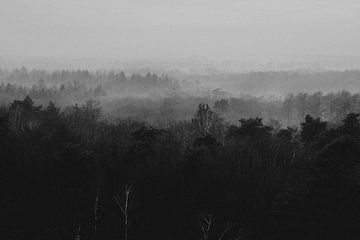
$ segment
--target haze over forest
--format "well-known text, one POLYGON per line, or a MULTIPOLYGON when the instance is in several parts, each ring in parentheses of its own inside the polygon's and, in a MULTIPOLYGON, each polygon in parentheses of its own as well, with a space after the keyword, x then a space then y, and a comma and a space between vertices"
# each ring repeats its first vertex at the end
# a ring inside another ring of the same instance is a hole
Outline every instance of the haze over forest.
POLYGON ((138 240, 142 239, 175 240, 359 240, 360 233, 360 0, 60 0, 0 0, 0 239, 13 240, 101 240, 105 239, 138 240))
MULTIPOLYGON (((35 59, 35 63, 42 57, 41 64, 33 65, 44 69, 44 59, 55 59, 55 64, 50 67, 59 69, 69 65, 78 68, 90 66, 95 61, 98 68, 110 68, 115 66, 100 64, 113 61, 130 62, 148 61, 157 62, 173 62, 193 56, 198 56, 217 62, 235 61, 254 64, 255 68, 273 63, 296 67, 296 63, 319 68, 358 68, 360 49, 359 17, 360 3, 354 0, 319 0, 315 2, 310 0, 276 0, 272 1, 258 0, 245 1, 229 0, 222 1, 188 0, 176 0, 172 1, 160 0, 141 1, 137 0, 95 0, 91 1, 81 0, 72 1, 68 0, 59 1, 53 0, 16 0, 12 1, 0 1, 0 27, 1 31, 0 48, 0 57, 12 58, 17 57, 17 68, 23 63, 28 63, 26 59, 35 59), (70 63, 63 63, 72 59, 88 60, 88 63, 77 61, 70 63)), ((237 64, 235 70, 241 69, 241 65, 237 64)))

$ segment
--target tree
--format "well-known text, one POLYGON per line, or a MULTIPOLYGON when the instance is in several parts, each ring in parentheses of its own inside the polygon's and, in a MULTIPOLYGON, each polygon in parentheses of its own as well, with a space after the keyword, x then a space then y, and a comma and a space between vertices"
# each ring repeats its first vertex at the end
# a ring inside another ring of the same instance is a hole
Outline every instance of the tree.
POLYGON ((287 126, 291 126, 293 124, 292 119, 293 121, 293 114, 294 102, 294 98, 293 94, 288 94, 285 99, 283 103, 283 107, 285 115, 285 117, 287 121, 287 126))
POLYGON ((31 130, 36 128, 40 126, 41 119, 40 114, 40 112, 41 106, 35 107, 34 104, 33 100, 28 96, 27 95, 23 101, 15 100, 11 105, 9 109, 9 124, 10 128, 16 135, 20 135, 25 129, 29 129, 31 130))
POLYGON ((121 211, 121 212, 124 217, 124 240, 128 240, 128 233, 129 215, 130 196, 131 191, 132 193, 131 186, 132 185, 126 185, 125 188, 124 197, 121 197, 119 194, 115 193, 114 192, 113 197, 117 205, 121 211))
POLYGON ((307 105, 307 93, 300 93, 295 97, 296 101, 296 107, 300 123, 304 118, 306 113, 307 105))
POLYGON ((327 127, 327 123, 320 120, 320 118, 317 118, 315 119, 309 115, 306 115, 305 120, 305 122, 301 123, 301 128, 300 135, 303 142, 307 144, 310 143, 315 140, 316 137, 320 134, 325 131, 327 127))
POLYGON ((350 135, 351 136, 355 136, 359 137, 360 135, 360 120, 359 118, 360 114, 353 113, 349 113, 343 121, 344 124, 341 128, 340 126, 340 131, 344 134, 350 135))
POLYGON ((242 124, 241 125, 240 127, 230 128, 228 134, 229 137, 235 137, 248 136, 256 139, 267 138, 271 136, 271 134, 272 128, 268 126, 264 126, 264 125, 261 118, 250 118, 248 119, 241 119, 238 121, 242 124))
POLYGON ((322 104, 323 94, 322 92, 317 92, 313 94, 308 96, 307 104, 307 108, 306 112, 310 115, 314 117, 322 117, 321 104, 322 104))
POLYGON ((216 114, 212 111, 208 105, 209 104, 201 103, 203 104, 199 104, 198 109, 192 121, 197 127, 197 129, 201 136, 205 136, 209 134, 210 133, 210 129, 213 127, 216 120, 216 114))

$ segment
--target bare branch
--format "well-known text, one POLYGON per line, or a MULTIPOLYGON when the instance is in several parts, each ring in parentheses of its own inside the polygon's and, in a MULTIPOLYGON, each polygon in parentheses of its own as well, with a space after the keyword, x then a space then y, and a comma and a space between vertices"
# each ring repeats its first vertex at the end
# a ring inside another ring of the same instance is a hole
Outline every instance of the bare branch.
POLYGON ((113 194, 113 197, 117 206, 119 207, 125 219, 124 225, 124 239, 127 240, 128 238, 128 224, 129 210, 129 206, 130 194, 132 191, 132 186, 130 185, 126 185, 125 188, 125 193, 124 200, 116 193, 113 194))
POLYGON ((97 194, 95 199, 94 208, 94 234, 96 237, 97 228, 98 215, 97 217, 99 202, 100 190, 98 186, 97 190, 97 194))

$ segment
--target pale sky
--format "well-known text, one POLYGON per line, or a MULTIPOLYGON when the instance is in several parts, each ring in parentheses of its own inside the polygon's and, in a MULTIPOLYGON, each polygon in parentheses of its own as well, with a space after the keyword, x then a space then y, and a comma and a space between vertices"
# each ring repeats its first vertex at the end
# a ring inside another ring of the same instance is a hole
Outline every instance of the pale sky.
POLYGON ((195 55, 218 59, 239 59, 256 58, 269 61, 288 56, 307 55, 360 56, 360 0, 354 0, 156 0, 0 0, 0 56, 50 57, 95 58, 113 57, 120 59, 160 59, 179 58, 195 55))

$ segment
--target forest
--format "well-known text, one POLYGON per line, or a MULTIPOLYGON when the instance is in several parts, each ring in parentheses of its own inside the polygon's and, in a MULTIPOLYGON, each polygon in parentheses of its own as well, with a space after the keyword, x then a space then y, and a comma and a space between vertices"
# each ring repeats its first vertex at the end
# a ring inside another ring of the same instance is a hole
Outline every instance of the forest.
POLYGON ((155 127, 165 128, 178 121, 190 121, 200 103, 207 103, 211 106, 215 106, 215 111, 226 119, 227 123, 236 124, 240 118, 252 118, 261 117, 264 123, 271 125, 275 124, 282 127, 299 127, 307 114, 335 124, 340 122, 349 112, 360 112, 360 90, 358 82, 360 71, 326 72, 303 73, 299 72, 257 72, 237 74, 209 75, 199 76, 200 75, 172 74, 167 75, 140 71, 136 72, 116 71, 60 70, 50 72, 42 70, 28 70, 23 67, 15 70, 0 69, 0 106, 7 107, 15 100, 23 100, 27 95, 38 105, 46 105, 51 101, 62 109, 68 106, 85 104, 88 100, 95 100, 102 110, 101 118, 110 121, 129 118, 149 124, 155 127), (265 88, 269 93, 258 96, 265 88), (273 89, 278 89, 279 95, 274 95, 273 89), (225 90, 231 88, 232 92, 225 90))
POLYGON ((0 239, 121 239, 126 240, 151 239, 210 240, 287 239, 358 239, 360 235, 360 114, 360 93, 344 90, 304 92, 288 92, 282 96, 257 96, 249 94, 234 95, 220 88, 206 89, 191 82, 165 75, 116 72, 60 71, 50 72, 22 68, 12 71, 0 70, 0 207, 0 239))

